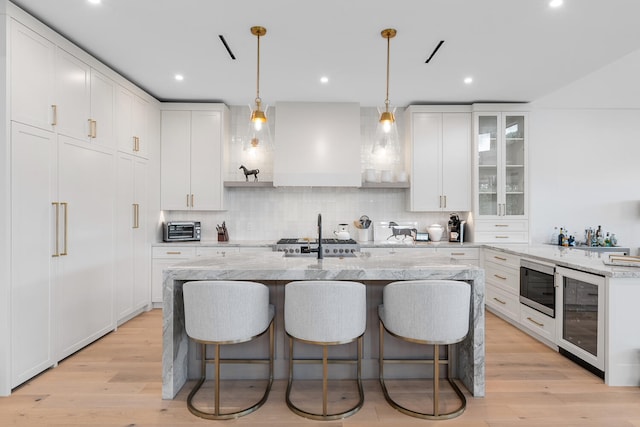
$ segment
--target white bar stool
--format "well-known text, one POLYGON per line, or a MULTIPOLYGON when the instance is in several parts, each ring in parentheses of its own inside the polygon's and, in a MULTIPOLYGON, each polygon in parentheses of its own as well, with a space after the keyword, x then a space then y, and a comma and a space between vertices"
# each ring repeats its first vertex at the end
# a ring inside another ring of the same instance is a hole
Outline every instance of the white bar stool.
POLYGON ((237 418, 255 411, 266 402, 273 382, 274 336, 274 306, 269 304, 269 289, 265 285, 253 282, 233 281, 193 281, 184 283, 183 287, 185 328, 188 336, 193 340, 202 345, 201 377, 188 396, 187 405, 190 412, 202 418, 216 420, 237 418), (268 383, 261 400, 242 410, 231 412, 221 412, 220 407, 220 363, 262 363, 270 365, 268 383), (269 333, 269 359, 220 359, 220 346, 250 341, 264 334, 268 329, 269 333), (215 364, 215 395, 214 412, 209 412, 196 408, 193 403, 194 397, 206 379, 206 366, 209 362, 215 364), (215 345, 215 359, 206 359, 206 344, 215 345))
POLYGON ((458 416, 463 413, 466 407, 466 400, 464 395, 450 377, 450 358, 439 360, 439 346, 453 344, 461 341, 467 336, 469 329, 470 305, 470 285, 464 282, 445 280, 417 280, 389 283, 383 290, 383 304, 378 307, 380 336, 379 365, 379 378, 385 398, 390 405, 401 412, 414 417, 433 420, 450 419, 458 416), (406 408, 393 400, 385 384, 384 373, 384 363, 424 363, 433 364, 433 413, 426 413, 406 408), (408 342, 434 345, 434 360, 414 359, 384 359, 384 337, 385 331, 398 338, 408 342), (440 414, 440 384, 439 386, 440 364, 447 364, 447 379, 463 404, 452 411, 440 414))
POLYGON ((364 405, 364 395, 361 378, 362 340, 366 325, 366 287, 362 283, 342 281, 303 281, 287 283, 285 287, 284 323, 286 332, 289 337, 289 376, 286 394, 286 403, 293 412, 301 416, 316 420, 332 420, 344 418, 354 414, 364 405), (357 363, 357 384, 359 395, 359 401, 347 411, 328 413, 328 363, 353 363, 357 363), (292 392, 294 363, 322 363, 323 368, 322 383, 322 413, 308 412, 293 404, 291 398, 292 392), (294 341, 323 346, 323 359, 294 359, 294 341), (328 359, 328 346, 351 343, 357 340, 357 359, 328 359))

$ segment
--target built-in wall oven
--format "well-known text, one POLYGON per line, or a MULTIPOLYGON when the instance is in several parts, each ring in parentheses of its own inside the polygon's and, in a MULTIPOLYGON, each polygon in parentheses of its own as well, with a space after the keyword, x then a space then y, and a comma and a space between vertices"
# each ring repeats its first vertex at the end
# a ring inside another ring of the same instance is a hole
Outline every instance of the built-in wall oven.
POLYGON ((558 266, 556 270, 556 280, 558 284, 558 306, 557 337, 559 352, 585 367, 598 376, 604 378, 605 357, 604 350, 604 335, 605 281, 604 277, 558 266))
POLYGON ((521 259, 520 264, 520 294, 519 299, 521 303, 553 318, 555 317, 556 296, 555 281, 555 265, 537 261, 533 261, 525 259, 521 259))

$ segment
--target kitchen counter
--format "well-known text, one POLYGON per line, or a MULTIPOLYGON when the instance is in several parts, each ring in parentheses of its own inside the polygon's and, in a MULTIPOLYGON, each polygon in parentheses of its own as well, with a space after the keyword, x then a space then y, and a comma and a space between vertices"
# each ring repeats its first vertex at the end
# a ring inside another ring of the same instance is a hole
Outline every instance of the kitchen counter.
POLYGON ((603 264, 603 260, 608 259, 609 253, 575 248, 540 244, 542 245, 485 245, 485 247, 526 258, 550 263, 560 266, 612 278, 640 278, 640 268, 634 267, 612 266, 603 264))
POLYGON ((182 283, 191 280, 251 280, 265 283, 270 286, 270 300, 276 307, 276 359, 275 378, 286 378, 287 373, 286 358, 287 351, 282 318, 285 283, 296 280, 353 280, 367 284, 367 331, 365 335, 365 353, 363 363, 363 378, 377 378, 377 307, 382 301, 382 288, 390 281, 420 279, 446 279, 467 281, 472 287, 472 298, 469 336, 455 347, 456 353, 454 369, 462 382, 474 396, 484 396, 485 379, 484 362, 484 271, 476 266, 464 264, 449 257, 427 256, 417 253, 377 254, 364 253, 352 258, 327 258, 318 261, 315 257, 283 257, 282 253, 270 252, 231 254, 216 258, 202 257, 184 262, 165 269, 163 291, 163 398, 172 399, 181 388, 187 379, 196 375, 195 347, 190 345, 184 329, 184 319, 182 293, 182 283))

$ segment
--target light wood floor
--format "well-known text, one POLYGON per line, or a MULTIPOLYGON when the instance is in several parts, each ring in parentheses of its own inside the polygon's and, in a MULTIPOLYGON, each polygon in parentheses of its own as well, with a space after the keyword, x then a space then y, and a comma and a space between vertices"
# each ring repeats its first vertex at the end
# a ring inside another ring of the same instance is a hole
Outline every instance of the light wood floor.
POLYGON ((277 381, 266 404, 256 412, 235 421, 206 421, 191 415, 186 408, 185 400, 190 384, 172 401, 161 400, 161 310, 153 310, 134 319, 107 336, 15 390, 10 397, 0 398, 0 426, 174 426, 244 424, 254 426, 415 426, 422 425, 515 427, 522 426, 548 427, 553 426, 597 427, 604 426, 640 426, 640 387, 624 388, 608 387, 598 378, 488 312, 486 319, 486 398, 473 398, 467 392, 468 404, 466 412, 456 420, 435 422, 415 419, 402 414, 387 406, 377 381, 367 381, 365 385, 365 405, 359 413, 343 421, 315 422, 298 417, 288 410, 284 401, 285 381, 277 381))

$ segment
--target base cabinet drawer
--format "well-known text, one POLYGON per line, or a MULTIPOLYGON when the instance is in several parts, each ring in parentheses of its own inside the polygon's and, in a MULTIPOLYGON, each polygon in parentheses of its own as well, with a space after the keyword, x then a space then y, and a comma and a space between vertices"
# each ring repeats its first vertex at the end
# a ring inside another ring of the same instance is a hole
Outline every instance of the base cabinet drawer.
POLYGON ((480 250, 477 248, 468 248, 464 247, 458 248, 442 248, 438 247, 436 251, 436 255, 446 256, 450 257, 454 259, 465 260, 468 264, 478 265, 479 263, 480 250))
POLYGON ((528 243, 528 232, 525 231, 521 232, 510 232, 506 231, 496 230, 497 231, 475 232, 475 242, 494 243, 528 243))
POLYGON ((486 298, 485 303, 488 307, 517 322, 518 322, 520 318, 519 314, 520 304, 517 296, 503 291, 493 286, 486 286, 486 298))
POLYGON ((539 312, 525 305, 520 304, 520 324, 531 331, 553 343, 555 343, 556 331, 556 324, 555 319, 539 312))
POLYGON ((485 270, 485 279, 487 283, 502 289, 502 290, 517 295, 520 293, 519 287, 519 270, 513 269, 509 267, 493 264, 495 263, 485 262, 484 266, 485 270))

